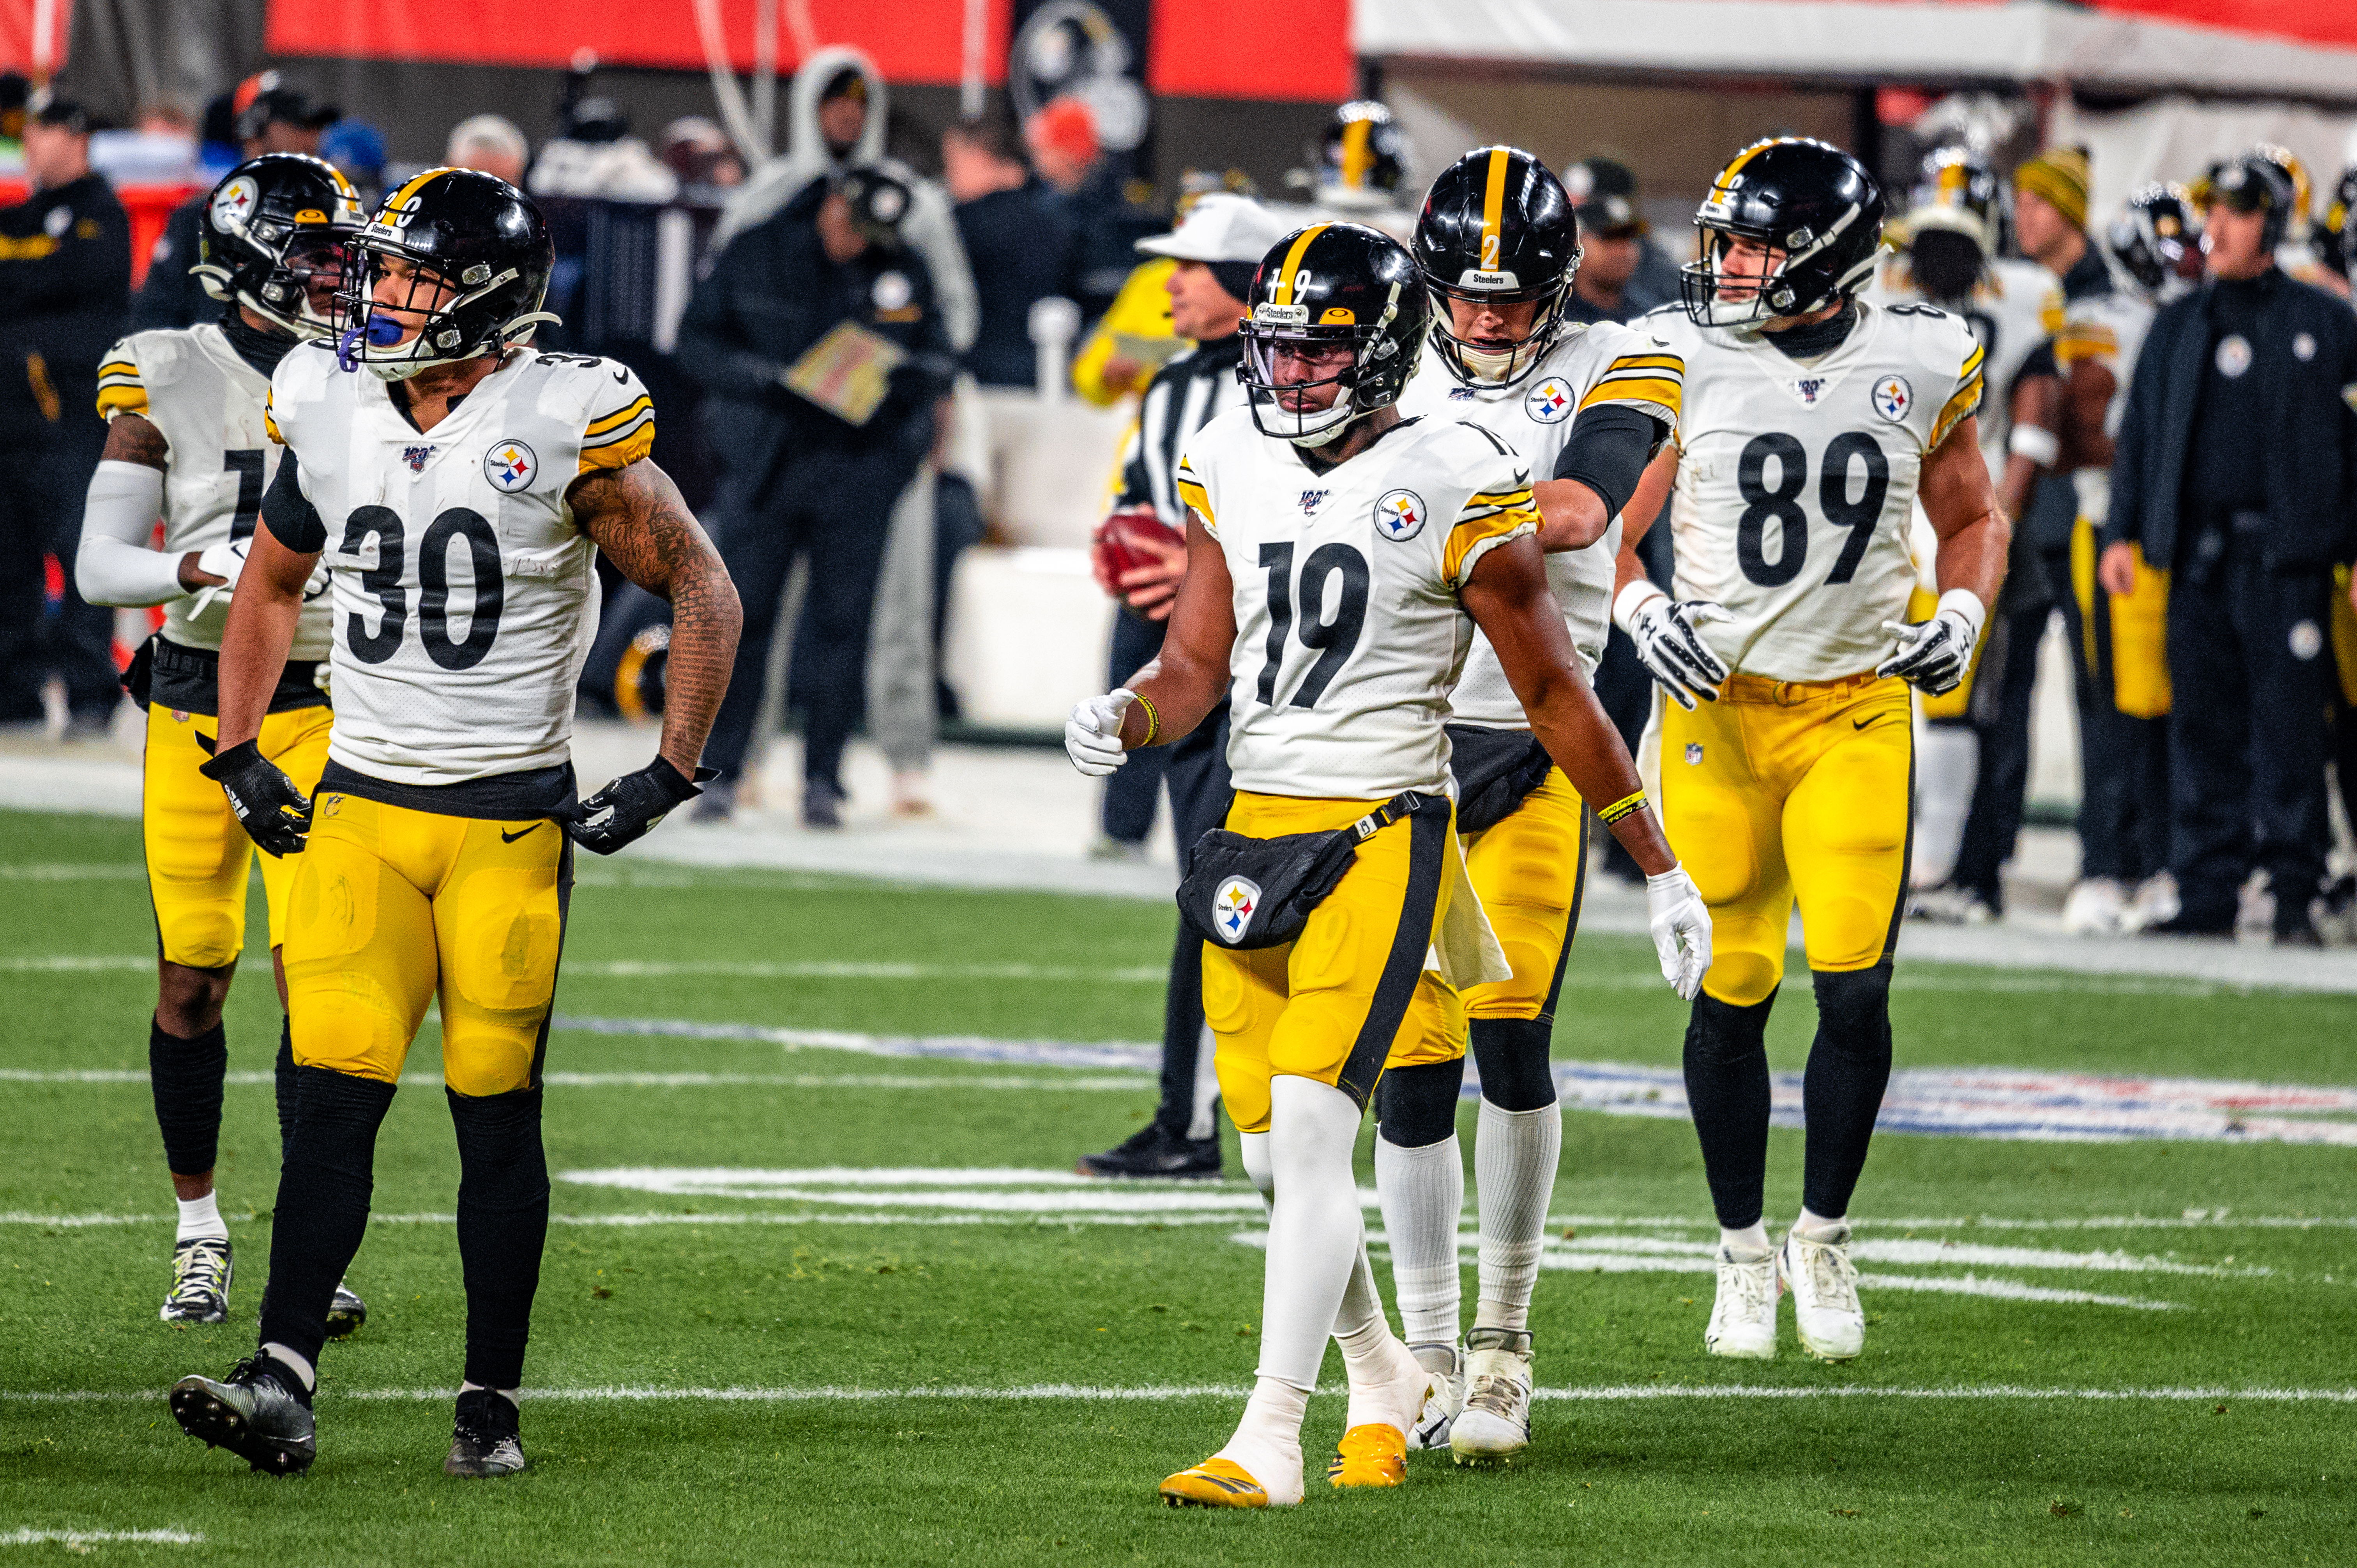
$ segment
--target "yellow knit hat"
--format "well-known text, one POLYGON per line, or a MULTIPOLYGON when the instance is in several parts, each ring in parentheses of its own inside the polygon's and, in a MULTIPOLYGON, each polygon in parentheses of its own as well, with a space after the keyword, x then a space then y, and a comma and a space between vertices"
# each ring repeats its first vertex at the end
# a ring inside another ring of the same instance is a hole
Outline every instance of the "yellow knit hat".
POLYGON ((2090 168, 2087 154, 2078 147, 2058 147, 2047 149, 2018 166, 2013 178, 2018 190, 2032 192, 2050 203, 2074 227, 2084 231, 2089 203, 2090 168))

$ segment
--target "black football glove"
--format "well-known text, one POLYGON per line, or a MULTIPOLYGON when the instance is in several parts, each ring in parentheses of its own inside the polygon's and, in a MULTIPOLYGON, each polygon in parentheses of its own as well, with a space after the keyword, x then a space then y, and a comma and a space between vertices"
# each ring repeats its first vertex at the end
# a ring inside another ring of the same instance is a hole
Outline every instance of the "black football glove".
POLYGON ((610 855, 646 834, 673 808, 703 793, 695 785, 716 775, 716 769, 698 767, 693 782, 660 756, 645 768, 615 779, 578 805, 576 814, 564 822, 564 830, 574 842, 595 853, 610 855))
POLYGON ((260 754, 257 742, 249 740, 219 753, 199 767, 199 772, 221 784, 231 808, 251 839, 264 852, 275 857, 302 852, 312 820, 312 805, 285 773, 260 754))

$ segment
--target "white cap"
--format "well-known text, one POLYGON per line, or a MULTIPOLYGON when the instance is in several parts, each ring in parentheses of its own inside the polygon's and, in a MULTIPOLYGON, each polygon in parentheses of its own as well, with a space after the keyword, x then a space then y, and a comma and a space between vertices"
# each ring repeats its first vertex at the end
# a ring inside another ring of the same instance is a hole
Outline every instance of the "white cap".
POLYGON ((1136 241, 1135 249, 1142 252, 1204 263, 1259 263, 1289 231, 1266 209, 1248 198, 1228 192, 1213 192, 1200 198, 1172 233, 1136 241))

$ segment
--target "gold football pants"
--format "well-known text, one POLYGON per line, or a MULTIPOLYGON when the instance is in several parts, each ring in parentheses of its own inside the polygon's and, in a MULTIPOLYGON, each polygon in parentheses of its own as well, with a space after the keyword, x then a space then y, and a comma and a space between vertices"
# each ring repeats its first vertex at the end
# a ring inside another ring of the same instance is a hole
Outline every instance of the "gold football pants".
MULTIPOLYGON (((143 769, 142 830, 145 858, 163 960, 199 970, 234 965, 242 951, 247 917, 249 872, 255 847, 231 811, 221 784, 198 771, 210 757, 219 722, 211 716, 149 706, 143 769)), ((258 748, 307 795, 315 792, 327 759, 332 709, 319 705, 268 714, 263 722, 258 748)), ((289 892, 301 857, 260 856, 272 948, 283 942, 289 892)))
POLYGON ((1720 700, 1688 713, 1672 703, 1663 710, 1661 810, 1669 841, 1712 911, 1714 960, 1703 983, 1710 996, 1737 1006, 1764 1001, 1781 981, 1790 915, 1797 896, 1810 968, 1836 972, 1867 969, 1894 950, 1910 850, 1912 738, 1909 687, 1900 679, 1864 675, 1832 682, 1781 682, 1738 673, 1724 684, 1720 700))
POLYGON ((497 1095, 537 1085, 551 1012, 570 886, 571 846, 557 823, 545 818, 506 822, 427 813, 339 792, 317 799, 311 832, 295 883, 284 951, 295 1062, 394 1083, 430 999, 441 1001, 444 1082, 462 1096, 497 1095))
MULTIPOLYGON (((1265 1132, 1271 1123, 1270 1080, 1276 1075, 1302 1076, 1339 1087, 1364 1106, 1385 1068, 1461 1058, 1468 1035, 1458 993, 1424 965, 1449 893, 1447 857, 1453 818, 1420 814, 1385 827, 1359 846, 1351 866, 1291 944, 1240 950, 1206 941, 1203 957, 1204 1015, 1216 1038, 1215 1063, 1222 1096, 1239 1132, 1265 1132)), ((1224 825, 1231 831, 1260 839, 1345 828, 1382 803, 1376 800, 1286 798, 1238 791, 1224 825)))

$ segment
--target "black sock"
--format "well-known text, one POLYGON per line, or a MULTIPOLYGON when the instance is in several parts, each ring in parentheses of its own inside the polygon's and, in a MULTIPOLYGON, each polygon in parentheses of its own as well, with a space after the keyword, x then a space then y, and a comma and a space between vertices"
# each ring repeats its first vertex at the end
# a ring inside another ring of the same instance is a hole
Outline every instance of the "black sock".
POLYGON ((1469 1024, 1470 1047, 1480 1081, 1482 1098, 1503 1111, 1521 1112, 1541 1109, 1556 1101, 1557 1095, 1550 1067, 1552 1019, 1475 1019, 1469 1024))
POLYGON ((1767 999, 1749 1006, 1738 1006, 1704 994, 1695 998, 1684 1042, 1684 1072, 1690 1109, 1701 1145, 1715 1210, 1722 1229, 1742 1230, 1761 1220, 1770 1103, 1770 1078, 1763 1033, 1775 998, 1772 991, 1767 999))
POLYGON ((228 1057, 223 1028, 219 1025, 199 1036, 184 1038, 168 1034, 151 1019, 150 1060, 152 1097, 170 1173, 191 1177, 211 1171, 216 1164, 228 1057))
POLYGON ((296 1071, 291 1047, 291 1021, 283 1015, 281 1035, 274 1068, 274 1081, 276 1111, 281 1139, 282 1157, 291 1140, 296 1119, 297 1090, 296 1071))
POLYGON ((495 1390, 520 1387, 531 1316, 548 1223, 550 1187, 541 1133, 542 1090, 536 1087, 492 1096, 468 1097, 446 1090, 458 1141, 462 1174, 457 1208, 457 1234, 468 1305, 465 1380, 495 1390))
POLYGON ((1844 1217, 1862 1169, 1892 1064, 1892 1036, 1888 1008, 1892 963, 1887 960, 1862 971, 1813 974, 1820 1020, 1805 1071, 1803 1093, 1806 1136, 1803 1201, 1810 1212, 1828 1219, 1844 1217))
POLYGON ((1444 1141, 1455 1132, 1463 1076, 1463 1058, 1386 1069, 1378 1083, 1375 1101, 1381 1134, 1396 1148, 1420 1148, 1444 1141))
POLYGON ((394 1085, 307 1065, 295 1069, 300 1117, 284 1150, 281 1180, 274 1215, 270 1271, 260 1326, 260 1341, 282 1343, 317 1366, 326 1337, 326 1318, 335 1290, 363 1239, 372 1192, 372 1161, 378 1130, 394 1097, 394 1085))

